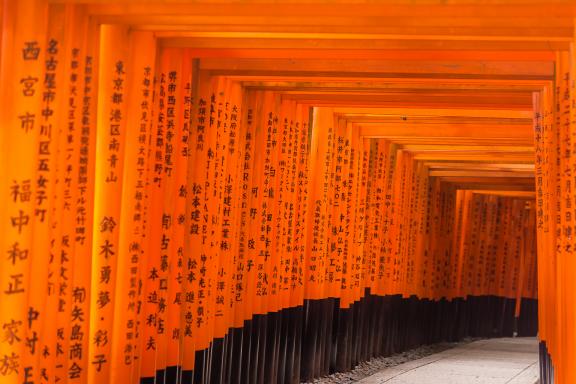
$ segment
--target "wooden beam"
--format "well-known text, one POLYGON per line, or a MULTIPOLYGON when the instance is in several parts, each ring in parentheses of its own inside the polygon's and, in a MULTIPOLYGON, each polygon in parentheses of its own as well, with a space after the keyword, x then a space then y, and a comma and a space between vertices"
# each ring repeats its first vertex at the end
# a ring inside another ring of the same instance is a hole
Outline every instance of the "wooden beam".
POLYGON ((417 160, 428 160, 427 161, 439 159, 448 160, 456 160, 460 161, 464 160, 477 161, 500 162, 504 161, 519 162, 524 162, 528 163, 533 162, 535 156, 531 153, 525 154, 521 154, 499 153, 493 152, 491 153, 478 153, 474 154, 460 153, 418 153, 414 154, 414 159, 417 160))
POLYGON ((285 99, 310 102, 319 106, 332 105, 349 105, 393 107, 401 107, 408 104, 414 107, 425 108, 470 108, 491 109, 528 110, 532 109, 532 97, 531 93, 510 95, 503 94, 497 97, 479 94, 466 97, 459 95, 424 95, 404 93, 397 94, 369 92, 349 92, 343 91, 335 93, 330 91, 294 91, 280 92, 285 99))
POLYGON ((488 190, 472 190, 473 193, 478 194, 487 194, 500 196, 511 197, 519 198, 534 199, 536 195, 536 193, 532 191, 508 191, 488 190))
POLYGON ((500 171, 483 171, 475 169, 471 169, 467 171, 461 170, 463 171, 430 171, 428 175, 435 177, 474 177, 491 178, 495 177, 504 178, 519 178, 534 177, 533 172, 520 172, 510 171, 506 172, 500 171))
POLYGON ((489 146, 483 145, 456 145, 434 144, 406 144, 401 146, 402 149, 413 152, 463 152, 463 151, 472 153, 477 152, 492 152, 523 153, 534 153, 534 146, 527 146, 517 145, 513 146, 505 145, 493 145, 489 146))
POLYGON ((385 139, 400 145, 424 143, 422 144, 433 144, 444 145, 449 144, 456 145, 478 145, 478 144, 499 146, 497 145, 519 145, 528 146, 533 145, 533 139, 529 138, 522 139, 498 138, 481 138, 473 137, 465 138, 435 137, 402 137, 386 136, 385 139))
POLYGON ((485 126, 479 125, 475 125, 461 126, 456 124, 450 125, 429 125, 420 126, 412 124, 382 125, 363 125, 358 125, 360 135, 366 137, 374 138, 397 137, 419 137, 423 136, 427 137, 444 138, 473 138, 480 137, 510 139, 516 138, 521 139, 525 139, 533 141, 533 132, 529 126, 507 125, 489 125, 485 126))
MULTIPOLYGON (((487 50, 481 51, 449 50, 420 50, 416 51, 402 50, 346 49, 325 49, 321 50, 313 49, 277 49, 232 48, 201 48, 191 49, 192 56, 200 58, 208 58, 261 59, 344 59, 367 60, 389 60, 445 61, 555 61, 555 53, 547 50, 533 51, 491 51, 487 50)), ((223 25, 217 25, 213 28, 223 28, 223 25)), ((251 24, 243 28, 255 28, 251 24)), ((300 25, 294 28, 301 28, 300 25)))
POLYGON ((443 163, 435 162, 424 162, 423 165, 427 167, 431 170, 450 170, 471 169, 471 168, 479 170, 499 170, 503 171, 507 170, 514 171, 527 171, 534 172, 535 168, 535 164, 518 164, 510 163, 488 164, 465 163, 457 162, 441 162, 443 163))
POLYGON ((372 117, 387 116, 395 117, 402 121, 417 118, 440 117, 489 118, 520 119, 524 119, 528 122, 532 122, 533 112, 529 111, 513 111, 491 110, 461 109, 434 109, 412 108, 407 107, 403 108, 348 108, 342 107, 340 108, 335 108, 333 112, 349 116, 368 116, 372 117))
POLYGON ((569 50, 571 39, 536 39, 524 41, 516 39, 510 40, 474 40, 473 45, 469 41, 474 39, 461 40, 447 39, 437 35, 434 39, 425 39, 417 40, 413 37, 400 39, 385 38, 377 39, 373 36, 367 35, 362 39, 340 39, 335 37, 331 39, 327 38, 313 38, 309 35, 302 35, 297 38, 280 38, 280 36, 264 38, 256 38, 224 37, 217 33, 212 37, 207 33, 194 33, 194 37, 189 36, 191 32, 171 31, 159 31, 154 34, 160 39, 160 45, 168 47, 193 48, 205 48, 216 49, 233 47, 238 48, 275 49, 364 49, 387 50, 455 50, 460 51, 467 50, 471 51, 482 50, 525 51, 554 51, 569 50))
POLYGON ((468 183, 498 185, 508 184, 515 185, 521 184, 534 186, 534 178, 532 177, 517 178, 513 177, 512 178, 506 177, 485 177, 463 176, 456 176, 454 177, 441 177, 442 181, 452 183, 457 183, 461 184, 468 183))
POLYGON ((457 189, 468 190, 480 190, 484 189, 492 191, 498 191, 496 190, 505 191, 521 191, 532 192, 536 189, 534 185, 522 184, 515 184, 511 183, 503 184, 496 183, 492 184, 486 183, 467 183, 463 184, 455 183, 448 183, 457 189))
POLYGON ((554 63, 547 61, 528 61, 524 62, 512 61, 468 61, 464 62, 446 61, 417 61, 407 60, 403 61, 373 60, 344 60, 340 59, 324 60, 303 59, 299 60, 285 59, 220 59, 206 58, 200 60, 200 69, 222 74, 238 72, 243 73, 316 73, 341 75, 345 73, 352 77, 356 74, 369 75, 375 77, 384 74, 399 77, 418 77, 487 78, 530 79, 551 79, 554 74, 554 63))
MULTIPOLYGON (((457 125, 463 127, 474 125, 499 125, 506 126, 510 125, 517 126, 532 126, 530 118, 518 117, 520 116, 507 118, 508 117, 488 116, 484 117, 480 116, 452 116, 432 115, 428 116, 409 114, 411 113, 403 114, 378 115, 372 114, 338 114, 349 120, 361 125, 390 125, 392 124, 429 126, 448 125, 457 125)), ((509 116, 514 116, 514 111, 509 111, 509 116)), ((441 108, 437 108, 429 112, 433 113, 441 108)), ((460 108, 458 109, 453 109, 454 112, 463 110, 460 108)))
POLYGON ((317 81, 312 81, 307 78, 283 78, 276 77, 258 79, 253 77, 243 79, 237 76, 229 76, 241 82, 245 88, 265 89, 275 89, 281 91, 297 89, 311 89, 327 91, 338 91, 351 90, 364 91, 387 90, 394 92, 413 92, 426 93, 445 92, 481 92, 485 94, 502 92, 506 93, 517 92, 535 92, 540 90, 543 85, 541 81, 505 81, 487 80, 482 82, 474 81, 458 81, 447 79, 441 82, 425 80, 406 80, 401 82, 397 79, 376 80, 364 81, 360 79, 351 79, 339 81, 332 79, 324 79, 317 81))
MULTIPOLYGON (((142 0, 100 0, 96 3, 87 5, 87 12, 96 15, 117 15, 176 14, 223 15, 233 14, 242 17, 258 16, 275 17, 298 17, 302 19, 315 19, 319 25, 330 21, 334 26, 335 16, 347 24, 376 23, 384 17, 397 21, 391 25, 402 25, 406 21, 398 18, 411 17, 417 25, 441 25, 440 20, 445 21, 449 25, 474 25, 488 27, 505 26, 534 27, 539 25, 543 27, 570 26, 570 18, 576 16, 576 5, 570 0, 534 0, 530 1, 498 0, 491 0, 491 6, 486 6, 485 0, 452 0, 448 3, 444 0, 427 0, 426 3, 414 4, 414 0, 396 0, 392 3, 384 5, 367 0, 286 0, 279 4, 276 0, 245 0, 238 2, 227 0, 197 0, 193 3, 184 3, 180 0, 166 0, 159 2, 142 2, 142 0), (302 12, 302 4, 308 5, 307 12, 302 12), (219 5, 210 7, 206 3, 219 5), (432 20, 431 15, 436 16, 437 20, 432 20)), ((85 3, 87 0, 49 0, 53 3, 85 3)))

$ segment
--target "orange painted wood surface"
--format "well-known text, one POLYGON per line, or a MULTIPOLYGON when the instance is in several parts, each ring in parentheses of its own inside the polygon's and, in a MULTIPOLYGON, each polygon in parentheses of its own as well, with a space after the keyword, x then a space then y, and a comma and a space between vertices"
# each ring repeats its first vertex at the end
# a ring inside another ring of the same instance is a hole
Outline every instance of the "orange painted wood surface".
MULTIPOLYGON (((0 382, 5 383, 137 383, 174 367, 187 372, 210 363, 217 344, 253 319, 327 299, 344 311, 369 295, 453 301, 490 295, 515 300, 515 314, 521 316, 523 299, 539 299, 539 335, 551 354, 558 384, 576 383, 576 352, 573 241, 574 22, 576 7, 569 2, 459 1, 419 4, 401 0, 386 6, 369 2, 220 1, 217 7, 203 2, 22 0, 4 1, 0 7, 0 188, 0 331, 0 382)), ((267 354, 257 342, 248 353, 267 354)))

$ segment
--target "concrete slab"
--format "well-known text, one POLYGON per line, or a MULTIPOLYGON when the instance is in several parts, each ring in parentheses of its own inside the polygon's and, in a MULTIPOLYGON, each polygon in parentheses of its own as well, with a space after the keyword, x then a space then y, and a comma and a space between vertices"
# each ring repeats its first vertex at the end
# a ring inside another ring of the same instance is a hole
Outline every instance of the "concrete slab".
POLYGON ((505 339, 483 340, 474 342, 387 369, 358 381, 359 384, 502 384, 535 384, 538 380, 538 341, 534 338, 503 338, 505 339))

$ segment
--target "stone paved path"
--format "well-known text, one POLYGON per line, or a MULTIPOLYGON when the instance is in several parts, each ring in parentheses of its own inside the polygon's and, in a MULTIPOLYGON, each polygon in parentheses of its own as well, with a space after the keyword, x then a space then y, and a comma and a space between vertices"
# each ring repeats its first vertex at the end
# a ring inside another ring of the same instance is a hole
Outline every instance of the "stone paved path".
POLYGON ((381 371, 356 383, 363 384, 505 384, 533 384, 537 382, 539 373, 538 360, 538 344, 535 338, 507 338, 505 339, 483 340, 477 341, 390 368, 381 371))

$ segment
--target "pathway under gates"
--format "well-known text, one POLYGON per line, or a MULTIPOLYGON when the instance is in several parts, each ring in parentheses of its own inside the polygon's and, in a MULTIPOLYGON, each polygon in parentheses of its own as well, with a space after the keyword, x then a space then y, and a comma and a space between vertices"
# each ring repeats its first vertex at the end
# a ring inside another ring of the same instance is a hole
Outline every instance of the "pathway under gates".
POLYGON ((534 338, 502 338, 504 339, 481 340, 470 343, 416 360, 383 370, 358 382, 360 384, 505 384, 534 384, 538 382, 539 369, 538 360, 538 341, 534 338))

